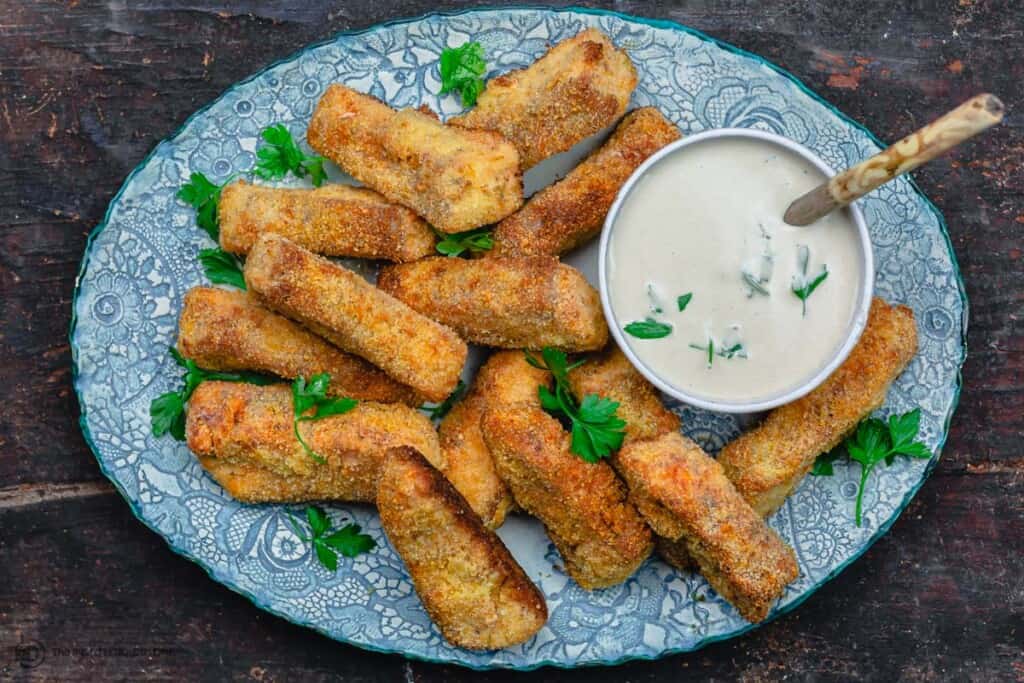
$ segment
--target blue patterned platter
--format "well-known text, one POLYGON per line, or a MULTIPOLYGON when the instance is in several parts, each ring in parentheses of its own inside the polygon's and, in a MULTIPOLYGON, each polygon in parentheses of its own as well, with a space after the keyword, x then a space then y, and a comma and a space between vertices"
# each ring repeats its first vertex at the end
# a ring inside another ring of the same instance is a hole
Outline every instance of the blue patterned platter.
MULTIPOLYGON (((595 592, 582 591, 559 568, 559 558, 537 522, 514 516, 499 533, 546 597, 551 619, 537 636, 521 646, 493 652, 470 652, 447 645, 417 599, 402 564, 383 536, 375 510, 364 506, 329 507, 334 524, 353 518, 381 543, 375 551, 344 562, 336 574, 323 569, 287 523, 286 506, 238 504, 207 476, 183 443, 150 435, 148 408, 153 397, 178 386, 180 373, 168 355, 184 291, 204 281, 195 252, 210 245, 190 209, 174 196, 191 171, 201 171, 216 182, 253 166, 258 133, 267 125, 284 121, 300 139, 318 98, 330 82, 341 82, 401 107, 425 104, 449 117, 459 109, 455 97, 439 97, 438 56, 444 47, 476 39, 484 45, 492 75, 529 64, 552 44, 594 25, 629 50, 641 77, 632 104, 656 106, 686 133, 727 126, 759 128, 787 136, 813 149, 833 167, 842 167, 880 150, 878 141, 777 67, 679 25, 603 12, 530 8, 435 15, 341 35, 260 71, 190 118, 176 135, 160 144, 130 176, 89 240, 75 295, 71 339, 82 429, 101 466, 142 522, 164 537, 172 549, 202 566, 213 579, 250 598, 259 607, 335 639, 369 649, 481 668, 606 664, 692 650, 752 629, 696 574, 680 574, 653 558, 623 585, 595 592)), ((862 201, 875 249, 878 295, 913 307, 920 330, 920 353, 891 390, 882 413, 921 407, 923 440, 936 452, 943 444, 960 389, 960 368, 965 355, 966 297, 941 215, 908 179, 898 179, 862 201)), ((924 481, 934 463, 903 458, 875 472, 866 497, 864 526, 855 527, 853 513, 859 468, 838 460, 834 477, 808 477, 770 523, 796 549, 802 575, 788 590, 773 614, 791 610, 860 555, 888 529, 924 481)), ((675 405, 688 434, 713 452, 739 432, 734 418, 675 405)), ((549 183, 556 168, 528 173, 528 186, 549 183)), ((571 261, 590 270, 597 256, 585 250, 571 261)))

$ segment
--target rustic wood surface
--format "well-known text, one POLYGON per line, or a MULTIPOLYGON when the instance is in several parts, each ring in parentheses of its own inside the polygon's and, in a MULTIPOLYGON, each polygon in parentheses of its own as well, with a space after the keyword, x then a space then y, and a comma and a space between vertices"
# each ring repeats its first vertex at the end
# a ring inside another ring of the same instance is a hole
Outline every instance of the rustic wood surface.
MULTIPOLYGON (((458 4, 419 0, 328 2, 161 0, 90 2, 0 0, 0 679, 91 680, 103 679, 264 680, 326 679, 436 681, 511 680, 511 672, 481 674, 364 652, 271 617, 211 580, 139 523, 100 473, 78 430, 67 337, 73 283, 87 235, 130 170, 193 111, 254 70, 336 32, 458 4)), ((691 654, 608 669, 530 673, 533 678, 576 681, 717 679, 722 680, 1024 680, 1024 272, 1024 112, 1024 7, 1017 1, 949 0, 907 3, 787 0, 682 2, 625 0, 606 4, 624 12, 674 19, 762 55, 787 69, 885 140, 895 140, 979 91, 993 91, 1008 103, 1008 120, 996 131, 914 174, 947 218, 971 302, 970 345, 961 404, 938 469, 885 539, 793 613, 743 637, 691 654)))

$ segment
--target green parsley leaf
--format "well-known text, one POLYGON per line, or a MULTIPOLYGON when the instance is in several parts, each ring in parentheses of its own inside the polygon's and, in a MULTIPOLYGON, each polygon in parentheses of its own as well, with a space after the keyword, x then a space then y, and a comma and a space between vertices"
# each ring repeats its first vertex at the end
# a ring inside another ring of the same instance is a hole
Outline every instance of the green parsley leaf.
MULTIPOLYGON (((871 473, 878 464, 884 462, 887 466, 892 464, 897 455, 930 460, 932 453, 925 444, 916 441, 920 424, 920 410, 916 409, 902 415, 890 417, 888 423, 876 418, 868 418, 861 422, 852 436, 848 437, 844 444, 849 458, 861 464, 861 473, 855 507, 856 526, 861 526, 863 495, 871 473)), ((834 456, 828 462, 829 474, 831 474, 831 462, 834 456)), ((818 474, 818 465, 816 461, 814 474, 818 474)))
POLYGON ((181 187, 177 193, 177 197, 197 210, 197 225, 207 232, 214 241, 219 241, 218 214, 218 203, 223 186, 212 183, 201 172, 193 172, 190 176, 190 181, 181 187))
POLYGON ((350 411, 358 404, 357 400, 347 397, 331 398, 326 395, 330 380, 329 373, 321 373, 310 377, 309 382, 302 376, 297 377, 292 383, 293 411, 293 433, 304 449, 316 462, 322 464, 327 461, 309 446, 302 437, 299 427, 300 422, 315 421, 329 416, 342 414, 350 411), (311 414, 305 414, 311 410, 315 411, 311 414))
POLYGON ((450 395, 441 403, 433 406, 425 405, 420 407, 428 412, 429 416, 432 420, 439 420, 444 418, 450 411, 456 402, 458 402, 465 394, 468 388, 460 378, 456 387, 450 395))
POLYGON ((182 357, 176 349, 172 347, 168 351, 177 364, 186 369, 183 377, 184 387, 177 391, 167 392, 155 398, 150 404, 151 429, 154 436, 159 437, 169 433, 178 441, 185 441, 185 406, 197 386, 205 380, 214 380, 251 383, 263 385, 273 383, 278 380, 260 374, 243 372, 231 373, 204 370, 198 367, 194 361, 182 357))
POLYGON ((833 463, 840 455, 839 449, 835 449, 829 452, 821 454, 816 460, 810 474, 813 476, 833 476, 834 472, 833 463))
POLYGON ((807 279, 807 270, 809 259, 809 248, 804 245, 799 245, 798 248, 797 260, 799 273, 792 278, 791 290, 796 297, 802 301, 802 315, 806 316, 806 303, 807 299, 826 279, 828 275, 828 270, 827 265, 822 265, 822 272, 809 282, 807 279))
POLYGON ((297 177, 302 178, 309 175, 314 186, 320 187, 327 177, 323 167, 324 157, 305 154, 297 145, 285 124, 277 124, 263 130, 261 136, 266 144, 257 149, 258 160, 254 174, 264 180, 279 180, 290 172, 297 177))
POLYGON ((288 517, 293 528, 302 542, 312 542, 315 555, 320 563, 331 572, 336 571, 338 566, 338 553, 350 558, 355 557, 376 547, 376 542, 368 535, 360 533, 362 528, 353 522, 332 533, 330 521, 323 509, 316 506, 307 506, 306 511, 307 520, 310 526, 311 536, 305 536, 297 520, 288 512, 288 517))
POLYGON ((482 45, 474 41, 455 48, 445 48, 440 57, 441 95, 454 91, 460 93, 463 107, 473 106, 484 87, 483 77, 487 68, 482 45))
POLYGON ((643 321, 634 321, 624 326, 624 331, 633 336, 642 339, 657 339, 665 337, 671 333, 673 329, 672 325, 654 320, 653 318, 648 318, 643 321))
POLYGON ((198 258, 208 279, 215 284, 227 284, 245 290, 246 286, 241 263, 234 255, 217 247, 199 250, 198 258))
POLYGON ((487 226, 460 233, 442 233, 435 231, 440 240, 435 247, 439 253, 452 257, 456 257, 467 251, 474 253, 479 253, 491 250, 494 246, 492 229, 487 226))
POLYGON ((543 409, 557 417, 567 419, 571 426, 571 439, 570 450, 584 460, 593 463, 607 456, 622 446, 626 422, 617 416, 618 403, 594 394, 587 394, 578 404, 572 392, 568 379, 568 372, 582 364, 582 360, 572 364, 568 363, 565 353, 547 346, 541 351, 542 361, 525 351, 527 360, 532 366, 550 371, 555 381, 555 391, 542 384, 538 388, 538 395, 543 409))
POLYGON ((338 531, 324 538, 323 543, 337 551, 344 556, 350 558, 355 557, 376 547, 375 541, 368 535, 360 533, 361 527, 356 524, 349 524, 338 531))
POLYGON ((693 296, 693 293, 687 293, 678 297, 677 300, 678 311, 681 312, 685 310, 687 306, 690 302, 693 296))

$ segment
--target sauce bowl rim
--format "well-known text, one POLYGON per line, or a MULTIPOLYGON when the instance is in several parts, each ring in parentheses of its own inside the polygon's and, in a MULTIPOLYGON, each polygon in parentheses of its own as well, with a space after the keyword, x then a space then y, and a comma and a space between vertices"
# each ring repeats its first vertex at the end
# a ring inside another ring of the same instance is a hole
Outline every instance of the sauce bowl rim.
MULTIPOLYGON (((846 207, 858 231, 861 265, 858 298, 843 342, 824 365, 802 383, 778 395, 752 401, 720 401, 692 394, 672 384, 646 366, 633 350, 625 336, 622 325, 614 315, 609 294, 608 259, 610 236, 623 204, 640 178, 661 160, 688 146, 716 138, 738 138, 753 139, 771 143, 793 152, 812 164, 828 179, 837 173, 815 153, 805 146, 781 135, 748 128, 718 128, 687 136, 668 144, 646 159, 630 176, 620 189, 605 219, 600 237, 598 261, 599 292, 603 310, 615 343, 638 371, 661 391, 689 405, 716 412, 741 414, 761 412, 795 401, 818 387, 845 361, 860 338, 866 325, 873 297, 875 272, 873 250, 866 221, 858 201, 846 207)), ((803 229, 813 230, 813 224, 803 229)))

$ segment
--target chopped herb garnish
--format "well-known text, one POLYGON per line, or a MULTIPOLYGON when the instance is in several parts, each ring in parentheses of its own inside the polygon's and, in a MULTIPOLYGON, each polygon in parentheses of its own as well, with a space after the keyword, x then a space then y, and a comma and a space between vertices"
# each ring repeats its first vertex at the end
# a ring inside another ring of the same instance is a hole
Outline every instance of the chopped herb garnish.
POLYGON ((744 269, 741 274, 742 279, 749 289, 748 293, 748 297, 751 297, 755 293, 765 296, 770 296, 770 292, 763 285, 760 280, 744 269))
POLYGON ((435 248, 439 253, 452 257, 458 256, 467 250, 474 253, 489 251, 493 248, 493 229, 486 227, 476 229, 460 233, 441 233, 435 231, 440 239, 435 248))
POLYGON ((215 284, 227 284, 245 290, 246 286, 243 275, 241 262, 234 255, 217 247, 200 250, 198 254, 199 260, 208 279, 215 284))
POLYGON ((177 197, 196 209, 197 215, 196 219, 199 227, 206 231, 213 240, 217 241, 219 237, 218 218, 218 204, 223 185, 217 185, 208 180, 201 172, 193 172, 190 176, 190 181, 181 187, 177 193, 177 197))
MULTIPOLYGON (((884 461, 887 466, 891 465, 897 455, 929 460, 933 455, 926 445, 916 440, 920 424, 920 408, 901 415, 891 415, 887 423, 877 418, 868 418, 859 424, 855 433, 846 439, 844 445, 850 458, 861 464, 861 474, 855 506, 856 526, 862 526, 862 501, 868 478, 876 465, 884 461)), ((831 476, 833 472, 832 463, 839 455, 834 451, 819 456, 811 473, 820 476, 831 476)))
POLYGON ((795 296, 801 300, 802 304, 802 315, 806 317, 806 302, 808 297, 824 282, 828 275, 827 265, 822 265, 822 272, 816 276, 813 280, 808 281, 807 274, 809 259, 809 248, 805 245, 799 245, 797 255, 798 272, 793 278, 791 289, 795 296))
POLYGON ((163 393, 153 400, 150 407, 151 427, 154 436, 160 437, 169 432, 178 441, 185 441, 185 406, 197 386, 204 381, 214 380, 260 384, 269 384, 278 380, 258 374, 241 372, 233 373, 210 371, 199 368, 194 361, 182 357, 175 348, 169 348, 170 353, 177 364, 186 369, 183 377, 184 385, 180 390, 163 393))
POLYGON ((684 311, 690 302, 693 296, 693 293, 687 293, 678 297, 677 300, 678 311, 680 312, 684 311))
POLYGON ((747 352, 742 343, 734 343, 726 347, 715 345, 714 340, 709 338, 705 345, 699 345, 695 343, 688 344, 689 348, 703 352, 707 354, 707 366, 712 368, 714 357, 717 356, 726 359, 732 359, 737 357, 746 359, 748 357, 747 352))
POLYGON ((746 358, 747 356, 745 349, 741 343, 737 343, 725 348, 721 348, 717 351, 717 355, 724 358, 729 359, 736 357, 746 358))
POLYGON ((358 404, 357 400, 345 397, 333 398, 328 397, 326 393, 330 380, 330 376, 327 372, 311 376, 308 382, 301 376, 297 377, 292 384, 293 408, 294 413, 293 432, 305 451, 317 462, 323 464, 326 460, 311 448, 302 438, 299 428, 299 422, 315 421, 329 416, 342 414, 351 410, 358 404), (313 410, 312 414, 306 414, 308 410, 313 410))
POLYGON ((661 302, 661 297, 651 282, 647 286, 647 292, 650 303, 649 308, 651 313, 655 315, 662 314, 663 312, 663 308, 661 302))
POLYGON ((542 351, 542 360, 525 351, 527 361, 535 367, 550 371, 555 380, 555 388, 553 392, 544 385, 539 386, 538 392, 543 409, 557 417, 562 416, 571 423, 571 439, 570 450, 587 462, 593 463, 608 456, 623 445, 625 422, 617 416, 618 403, 595 394, 586 394, 579 403, 571 390, 567 372, 582 364, 582 360, 569 365, 564 352, 546 346, 542 351))
POLYGON ((643 321, 636 321, 625 325, 623 329, 629 334, 640 339, 656 339, 666 337, 671 333, 673 329, 672 325, 654 320, 653 318, 648 318, 643 321))
POLYGON ((484 87, 483 77, 487 68, 482 45, 474 41, 455 48, 445 48, 440 57, 441 95, 454 91, 460 93, 463 107, 473 106, 484 87))
POLYGON ((460 400, 465 394, 468 388, 466 384, 460 379, 454 391, 441 403, 433 406, 423 405, 422 409, 428 411, 430 419, 439 420, 445 417, 450 411, 456 402, 460 400))
POLYGON ((323 566, 331 571, 336 571, 338 564, 338 553, 349 558, 355 557, 376 547, 376 543, 371 536, 361 533, 361 528, 358 524, 350 523, 336 531, 331 531, 330 520, 322 509, 316 506, 306 506, 306 518, 310 527, 311 537, 307 537, 303 532, 297 520, 288 512, 288 517, 293 528, 301 541, 305 543, 312 542, 316 557, 323 566))
POLYGON ((323 167, 325 161, 323 157, 305 154, 296 144, 290 132, 284 124, 277 124, 262 130, 261 137, 266 143, 257 150, 258 161, 254 173, 263 180, 279 180, 289 172, 300 178, 309 176, 314 186, 319 187, 327 177, 323 167))

